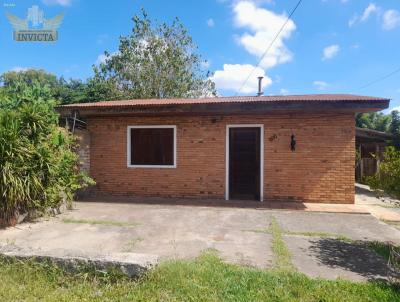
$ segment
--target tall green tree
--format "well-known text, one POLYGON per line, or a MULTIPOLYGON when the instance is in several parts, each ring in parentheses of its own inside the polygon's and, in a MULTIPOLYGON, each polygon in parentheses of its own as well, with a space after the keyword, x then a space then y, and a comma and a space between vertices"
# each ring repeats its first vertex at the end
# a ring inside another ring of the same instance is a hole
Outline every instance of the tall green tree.
POLYGON ((399 111, 395 110, 391 112, 391 122, 389 131, 393 136, 393 146, 395 146, 399 151, 400 149, 400 116, 399 111))
POLYGON ((176 18, 171 24, 163 23, 155 23, 149 19, 146 13, 143 9, 141 14, 133 17, 133 28, 131 34, 120 38, 118 51, 112 54, 105 52, 105 61, 94 67, 95 76, 89 81, 90 96, 94 100, 130 98, 165 98, 188 97, 198 97, 216 94, 215 85, 209 78, 209 73, 202 68, 202 59, 197 53, 197 47, 180 21, 176 18))
POLYGON ((2 86, 2 90, 10 94, 21 94, 28 84, 29 87, 34 83, 47 88, 51 97, 63 104, 78 103, 87 101, 87 96, 88 92, 87 88, 87 84, 80 80, 73 80, 75 79, 66 80, 62 77, 59 78, 55 75, 44 70, 34 69, 30 69, 26 70, 5 72, 0 77, 0 83, 2 86))
POLYGON ((374 112, 372 113, 360 113, 356 115, 356 127, 365 128, 381 131, 386 132, 388 132, 390 126, 391 120, 391 116, 380 112, 376 113, 374 112))
POLYGON ((39 85, 48 87, 50 90, 55 89, 58 84, 58 80, 56 76, 43 70, 39 69, 27 69, 29 70, 14 71, 10 71, 3 73, 0 77, 0 82, 4 88, 5 88, 11 93, 20 94, 25 89, 27 85, 33 85, 33 83, 37 83, 39 85))
POLYGON ((17 87, 20 83, 24 83, 31 86, 34 82, 42 86, 46 86, 53 87, 58 84, 58 80, 56 76, 44 70, 40 69, 26 69, 28 70, 13 71, 9 71, 4 73, 0 76, 0 80, 5 87, 17 87))
POLYGON ((57 100, 63 104, 80 103, 88 101, 88 87, 87 83, 83 82, 82 80, 78 80, 74 79, 66 80, 62 77, 58 79, 58 84, 53 90, 53 97, 57 100))

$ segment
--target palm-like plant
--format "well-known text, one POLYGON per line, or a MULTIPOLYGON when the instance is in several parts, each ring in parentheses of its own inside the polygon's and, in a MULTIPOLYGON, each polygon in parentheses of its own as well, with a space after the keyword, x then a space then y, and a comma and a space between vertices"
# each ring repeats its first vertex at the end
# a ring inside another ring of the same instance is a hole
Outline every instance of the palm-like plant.
POLYGON ((74 140, 64 129, 58 127, 58 117, 54 110, 55 101, 51 100, 49 90, 36 84, 29 87, 24 84, 20 84, 25 86, 18 89, 19 93, 3 91, 0 95, 0 224, 14 224, 18 213, 35 210, 43 211, 49 207, 57 207, 63 202, 71 201, 76 190, 89 183, 90 179, 78 172, 77 165, 77 155, 73 152, 74 140))

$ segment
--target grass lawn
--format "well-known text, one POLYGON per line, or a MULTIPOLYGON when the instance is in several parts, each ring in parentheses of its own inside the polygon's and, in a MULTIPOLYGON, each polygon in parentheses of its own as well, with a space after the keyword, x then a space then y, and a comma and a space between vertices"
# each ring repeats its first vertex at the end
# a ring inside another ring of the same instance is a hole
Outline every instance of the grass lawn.
POLYGON ((318 279, 311 279, 297 272, 277 269, 268 271, 242 267, 222 262, 216 253, 209 252, 192 261, 175 261, 162 264, 140 279, 135 281, 115 274, 103 275, 91 272, 75 274, 68 273, 53 265, 0 258, 0 301, 133 301, 386 301, 391 302, 400 301, 400 289, 384 283, 354 283, 346 281, 330 281, 318 279))

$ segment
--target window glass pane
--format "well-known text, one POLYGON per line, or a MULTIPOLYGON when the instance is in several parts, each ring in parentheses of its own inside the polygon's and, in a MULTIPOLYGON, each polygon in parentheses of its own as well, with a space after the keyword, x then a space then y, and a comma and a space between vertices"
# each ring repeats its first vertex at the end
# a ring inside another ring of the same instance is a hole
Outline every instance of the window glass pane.
POLYGON ((131 165, 174 165, 174 128, 133 128, 131 131, 131 165))

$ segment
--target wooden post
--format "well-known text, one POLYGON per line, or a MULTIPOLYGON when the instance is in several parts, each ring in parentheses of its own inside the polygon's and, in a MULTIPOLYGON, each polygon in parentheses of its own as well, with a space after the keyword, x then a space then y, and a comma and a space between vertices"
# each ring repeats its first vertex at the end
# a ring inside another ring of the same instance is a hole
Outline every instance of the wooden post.
POLYGON ((77 111, 75 111, 73 123, 72 129, 72 133, 74 133, 75 129, 77 115, 77 111))
POLYGON ((379 144, 376 144, 376 171, 374 172, 379 173, 380 167, 380 148, 379 144))

